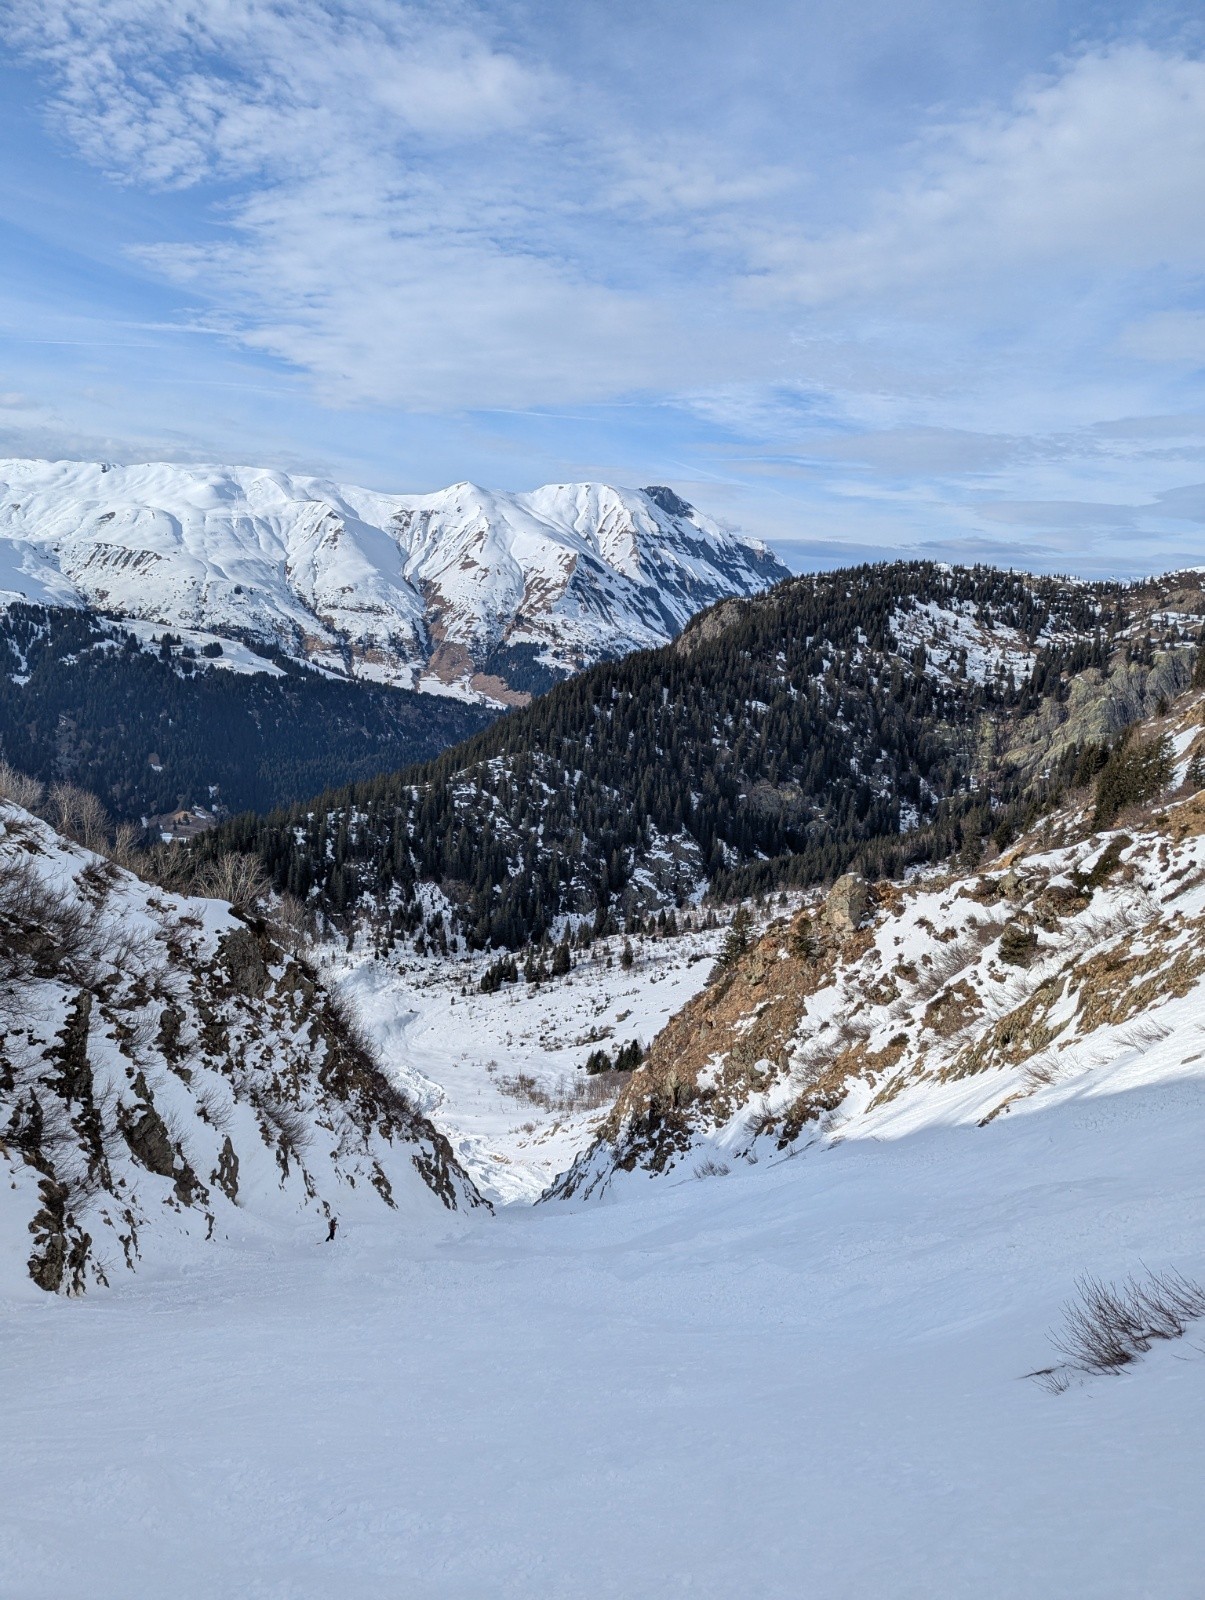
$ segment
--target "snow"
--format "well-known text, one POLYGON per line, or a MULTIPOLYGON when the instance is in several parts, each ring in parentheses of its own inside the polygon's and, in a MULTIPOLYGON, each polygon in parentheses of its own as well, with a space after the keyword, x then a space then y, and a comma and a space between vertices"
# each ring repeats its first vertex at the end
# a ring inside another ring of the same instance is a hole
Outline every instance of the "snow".
POLYGON ((547 486, 530 494, 505 494, 464 483, 432 495, 389 495, 315 478, 246 467, 133 465, 0 460, 0 587, 45 603, 87 604, 124 619, 265 640, 286 653, 339 673, 353 672, 408 687, 436 654, 438 666, 416 683, 480 701, 491 691, 472 680, 479 664, 497 644, 532 644, 566 673, 606 655, 664 644, 700 608, 727 595, 756 593, 787 574, 762 546, 725 532, 698 512, 670 515, 641 491, 591 484, 547 486))
POLYGON ((341 981, 387 1070, 449 1139, 459 1162, 484 1196, 496 1204, 534 1201, 589 1143, 608 1106, 568 1106, 596 1083, 582 1071, 588 1055, 601 1047, 613 1055, 617 1046, 635 1037, 645 1046, 706 981, 723 931, 700 931, 668 939, 633 939, 636 960, 628 973, 619 967, 623 937, 595 941, 591 952, 576 952, 572 975, 532 987, 521 980, 489 995, 479 992, 479 978, 496 953, 457 962, 409 957, 395 966, 363 955, 348 959, 331 955, 325 973, 341 981), (521 1074, 552 1104, 542 1104, 519 1084, 521 1074))
POLYGON ((170 631, 185 645, 194 651, 194 667, 199 670, 214 668, 229 671, 238 675, 262 674, 274 677, 285 677, 285 671, 274 662, 258 654, 239 640, 232 640, 201 629, 185 628, 166 630, 161 626, 129 618, 121 626, 135 636, 144 649, 157 649, 157 642, 165 631, 170 631), (204 647, 214 643, 221 644, 221 655, 207 657, 201 653, 204 647))
POLYGON ((918 1128, 885 1142, 855 1141, 703 1182, 653 1183, 610 1205, 513 1207, 496 1216, 359 1224, 320 1257, 252 1243, 201 1273, 163 1270, 75 1302, 32 1298, 0 1312, 6 1443, 0 1459, 4 1591, 22 1600, 124 1600, 132 1594, 322 1597, 638 1597, 756 1595, 770 1600, 1037 1596, 1185 1600, 1199 1595, 1205 1530, 1199 1511, 1199 1442, 1205 1422, 1205 1359, 1198 1336, 1155 1351, 1127 1372, 1050 1395, 1022 1375, 1050 1359, 1046 1334, 1082 1271, 1117 1277, 1143 1263, 1205 1275, 1205 1186, 1201 1174, 1205 1079, 1199 1077, 1067 1100, 983 1128, 918 1128))
POLYGON ((278 944, 250 933, 225 901, 174 894, 146 883, 53 832, 44 822, 10 804, 0 803, 0 951, 0 1295, 41 1296, 30 1275, 33 1258, 52 1256, 51 1235, 79 1262, 57 1286, 102 1289, 131 1270, 181 1269, 206 1257, 266 1240, 317 1251, 352 1216, 396 1206, 399 1218, 479 1199, 454 1167, 440 1190, 439 1143, 431 1126, 394 1106, 384 1084, 354 1072, 354 1057, 318 991, 278 944), (47 1178, 63 1186, 64 1205, 57 1226, 37 1225, 47 1199, 47 1178), (84 1005, 82 1055, 67 1062, 67 1030, 84 1005), (34 954, 13 928, 40 930, 49 949, 34 954), (239 938, 253 975, 239 988, 235 978, 239 938), (148 1158, 147 1128, 167 1149, 148 1158))
POLYGON ((975 603, 949 598, 944 601, 915 602, 909 609, 898 608, 893 614, 891 627, 903 652, 921 644, 925 647, 929 673, 940 681, 949 682, 961 675, 960 652, 966 651, 965 677, 984 685, 1000 671, 1012 672, 1018 683, 1029 676, 1037 658, 1018 631, 998 623, 988 627, 975 621, 975 603))

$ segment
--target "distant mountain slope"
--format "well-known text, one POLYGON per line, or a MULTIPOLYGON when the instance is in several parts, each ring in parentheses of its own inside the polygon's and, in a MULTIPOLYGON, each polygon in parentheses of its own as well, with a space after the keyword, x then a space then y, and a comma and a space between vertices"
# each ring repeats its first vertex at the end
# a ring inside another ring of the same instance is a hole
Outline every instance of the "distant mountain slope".
POLYGON ((85 610, 14 603, 0 609, 0 756, 45 783, 68 780, 94 792, 118 818, 135 819, 187 804, 263 810, 305 797, 334 784, 364 778, 430 757, 489 723, 495 713, 487 707, 320 675, 281 658, 260 658, 243 646, 192 633, 188 643, 176 635, 135 624, 142 638, 85 610))
POLYGON ((1067 1099, 1201 1074, 1205 1035, 1205 697, 1198 689, 1136 731, 1078 803, 1051 814, 1038 834, 1001 855, 984 871, 925 875, 905 885, 841 880, 830 895, 777 920, 669 1023, 620 1095, 594 1145, 553 1188, 560 1195, 599 1193, 632 1173, 708 1172, 830 1139, 892 1139, 926 1125, 977 1124, 1067 1099))
POLYGON ((600 484, 549 485, 528 494, 495 493, 466 483, 429 495, 387 495, 319 479, 245 467, 130 466, 15 460, 0 463, 0 587, 44 603, 85 604, 107 614, 263 641, 282 653, 336 673, 511 704, 594 661, 667 642, 698 611, 725 596, 758 593, 788 574, 764 547, 724 532, 666 488, 623 490, 600 484))
POLYGON ((525 943, 566 912, 605 921, 683 901, 709 883, 726 894, 832 877, 859 856, 884 869, 932 858, 1010 824, 1010 807, 1061 779, 1159 696, 1185 687, 1201 618, 1200 579, 1135 590, 912 562, 797 578, 756 599, 725 602, 695 620, 673 646, 596 666, 423 768, 342 791, 289 813, 233 824, 217 842, 260 851, 279 884, 333 912, 371 915, 391 937, 432 916, 428 884, 443 892, 439 919, 476 945, 525 943))
POLYGON ((321 1247, 344 1221, 394 1208, 412 1214, 479 1203, 444 1139, 389 1083, 313 972, 257 921, 238 918, 224 902, 177 896, 150 886, 67 840, 18 807, 0 802, 0 1287, 10 1293, 19 1282, 68 1293, 110 1281, 146 1260, 173 1263, 273 1227, 321 1247))

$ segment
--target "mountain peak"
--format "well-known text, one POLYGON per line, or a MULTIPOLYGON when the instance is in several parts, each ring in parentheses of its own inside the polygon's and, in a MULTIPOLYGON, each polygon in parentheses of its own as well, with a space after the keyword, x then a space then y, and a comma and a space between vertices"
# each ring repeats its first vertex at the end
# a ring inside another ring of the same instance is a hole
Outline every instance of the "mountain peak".
POLYGON ((653 485, 644 488, 641 492, 657 506, 671 516, 684 518, 693 515, 694 508, 667 486, 653 485))
POLYGON ((508 705, 599 659, 668 643, 697 611, 726 597, 758 593, 789 574, 763 547, 724 532, 664 486, 637 493, 603 484, 548 485, 521 495, 464 481, 430 495, 385 494, 320 478, 244 466, 48 462, 0 460, 0 587, 11 593, 91 607, 112 616, 257 640, 323 671, 508 705))

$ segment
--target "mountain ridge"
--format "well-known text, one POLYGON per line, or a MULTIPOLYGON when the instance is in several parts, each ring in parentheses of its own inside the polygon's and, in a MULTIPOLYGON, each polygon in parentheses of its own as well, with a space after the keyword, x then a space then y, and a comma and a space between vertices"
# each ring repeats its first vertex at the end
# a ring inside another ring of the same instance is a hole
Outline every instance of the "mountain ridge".
POLYGON ((490 490, 465 482, 428 495, 387 494, 314 476, 247 467, 0 460, 0 588, 44 604, 82 604, 110 615, 269 643, 284 654, 332 673, 512 706, 596 660, 666 643, 699 611, 722 597, 760 592, 789 574, 763 544, 725 531, 663 485, 634 491, 597 483, 549 484, 523 494, 490 490))
POLYGON ((477 947, 537 940, 562 917, 594 918, 595 927, 683 904, 706 890, 730 898, 834 877, 859 858, 879 872, 938 857, 994 831, 1013 827, 1155 702, 1187 687, 1205 610, 1201 582, 1172 577, 1138 589, 913 562, 795 577, 762 597, 722 603, 694 620, 674 644, 593 667, 424 766, 339 790, 287 812, 232 822, 210 846, 258 851, 277 884, 338 918, 366 914, 388 942, 433 919, 477 947))

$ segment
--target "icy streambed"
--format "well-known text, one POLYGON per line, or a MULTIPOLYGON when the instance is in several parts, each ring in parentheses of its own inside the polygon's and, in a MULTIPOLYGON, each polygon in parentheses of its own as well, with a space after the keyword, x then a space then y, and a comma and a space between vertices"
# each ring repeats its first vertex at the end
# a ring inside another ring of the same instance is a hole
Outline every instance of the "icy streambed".
POLYGON ((1049 1356, 1045 1335, 1079 1272, 1119 1275, 1143 1261, 1205 1276, 1205 1082, 1184 1079, 1109 1095, 1085 1093, 978 1128, 928 1128, 888 1141, 854 1141, 708 1180, 632 1187, 623 1200, 586 1209, 515 1206, 494 1217, 365 1226, 326 1249, 253 1239, 189 1275, 145 1275, 74 1303, 29 1296, 0 1310, 5 1442, 0 1457, 0 1590, 8 1600, 115 1600, 169 1594, 179 1600, 471 1597, 868 1597, 1195 1597, 1205 1563, 1205 1522, 1200 1515, 1200 1442, 1205 1430, 1205 1332, 1157 1350, 1129 1372, 1051 1396, 1019 1376, 1049 1356))

